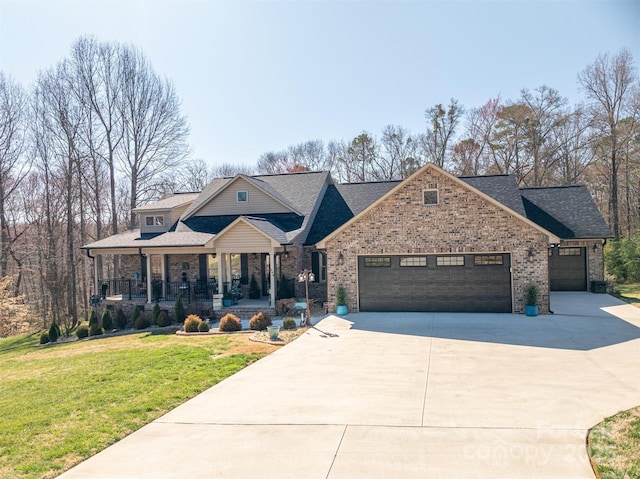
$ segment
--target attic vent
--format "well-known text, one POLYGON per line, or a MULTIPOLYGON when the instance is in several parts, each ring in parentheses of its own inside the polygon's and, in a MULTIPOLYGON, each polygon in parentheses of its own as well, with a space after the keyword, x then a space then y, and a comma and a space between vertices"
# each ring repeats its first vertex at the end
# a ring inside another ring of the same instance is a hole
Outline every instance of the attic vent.
POLYGON ((244 202, 248 202, 248 192, 246 191, 238 191, 237 194, 237 202, 239 203, 244 202))

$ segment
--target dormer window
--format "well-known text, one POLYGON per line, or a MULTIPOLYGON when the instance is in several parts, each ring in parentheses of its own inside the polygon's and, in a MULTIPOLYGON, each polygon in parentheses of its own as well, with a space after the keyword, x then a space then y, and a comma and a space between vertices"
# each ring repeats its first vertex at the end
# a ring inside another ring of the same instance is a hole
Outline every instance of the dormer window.
POLYGON ((238 191, 237 194, 237 202, 240 203, 248 202, 248 192, 246 191, 238 191))
POLYGON ((148 226, 163 226, 164 224, 164 216, 162 215, 157 215, 155 216, 146 216, 145 219, 145 225, 148 226))

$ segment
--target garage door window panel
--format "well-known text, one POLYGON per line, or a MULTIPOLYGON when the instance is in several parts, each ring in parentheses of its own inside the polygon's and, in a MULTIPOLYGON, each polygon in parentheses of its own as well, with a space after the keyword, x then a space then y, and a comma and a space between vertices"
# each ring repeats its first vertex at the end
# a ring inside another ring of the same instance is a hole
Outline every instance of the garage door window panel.
POLYGON ((382 268, 391 267, 391 257, 364 257, 364 266, 368 268, 382 268))
POLYGON ((440 267, 453 266, 464 266, 465 264, 464 260, 464 256, 437 256, 436 259, 436 266, 440 267))
POLYGON ((410 256, 408 257, 400 257, 400 267, 427 267, 427 256, 410 256))

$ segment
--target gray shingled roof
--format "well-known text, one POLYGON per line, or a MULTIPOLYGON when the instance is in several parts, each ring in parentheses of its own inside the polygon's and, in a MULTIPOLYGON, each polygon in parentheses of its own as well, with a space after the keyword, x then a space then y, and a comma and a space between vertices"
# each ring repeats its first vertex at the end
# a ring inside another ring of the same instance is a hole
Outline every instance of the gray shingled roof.
POLYGON ((104 249, 127 248, 166 247, 167 246, 203 246, 216 235, 197 232, 176 232, 172 231, 163 233, 149 234, 141 234, 139 229, 134 229, 105 238, 83 246, 84 249, 104 249))
POLYGON ((526 213, 516 179, 513 175, 491 175, 485 176, 459 177, 461 180, 503 204, 512 210, 526 217, 526 213))
POLYGON ((520 190, 529 218, 541 226, 564 239, 608 238, 612 236, 609 227, 605 222, 588 190, 585 186, 564 186, 558 187, 524 188, 520 190))
POLYGON ((134 212, 139 212, 153 210, 171 209, 193 201, 201 194, 197 192, 191 192, 189 193, 175 193, 168 197, 152 203, 140 206, 134 209, 134 212))
POLYGON ((345 184, 340 184, 336 185, 339 192, 351 210, 354 216, 358 214, 399 184, 401 181, 387 181, 385 182, 351 183, 345 184))
POLYGON ((242 216, 242 218, 255 227, 280 243, 283 244, 287 242, 287 236, 285 232, 274 225, 267 220, 266 219, 248 216, 242 216))

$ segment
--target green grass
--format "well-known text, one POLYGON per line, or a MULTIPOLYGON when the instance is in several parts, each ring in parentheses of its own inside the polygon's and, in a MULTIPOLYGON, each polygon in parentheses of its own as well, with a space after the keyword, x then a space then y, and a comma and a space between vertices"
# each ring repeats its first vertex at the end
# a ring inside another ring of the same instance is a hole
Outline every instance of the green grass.
POLYGON ((640 307, 640 283, 631 283, 627 284, 616 285, 616 292, 619 293, 619 297, 625 301, 635 305, 634 306, 640 307))
POLYGON ((598 477, 602 479, 631 479, 640 478, 640 406, 623 412, 606 419, 590 431, 588 441, 589 446, 588 450, 598 477))
POLYGON ((39 334, 0 340, 0 477, 5 479, 54 477, 86 458, 96 453, 268 353, 268 349, 252 346, 243 338, 224 336, 181 338, 174 335, 142 334, 72 342, 46 347, 37 347, 39 334))

